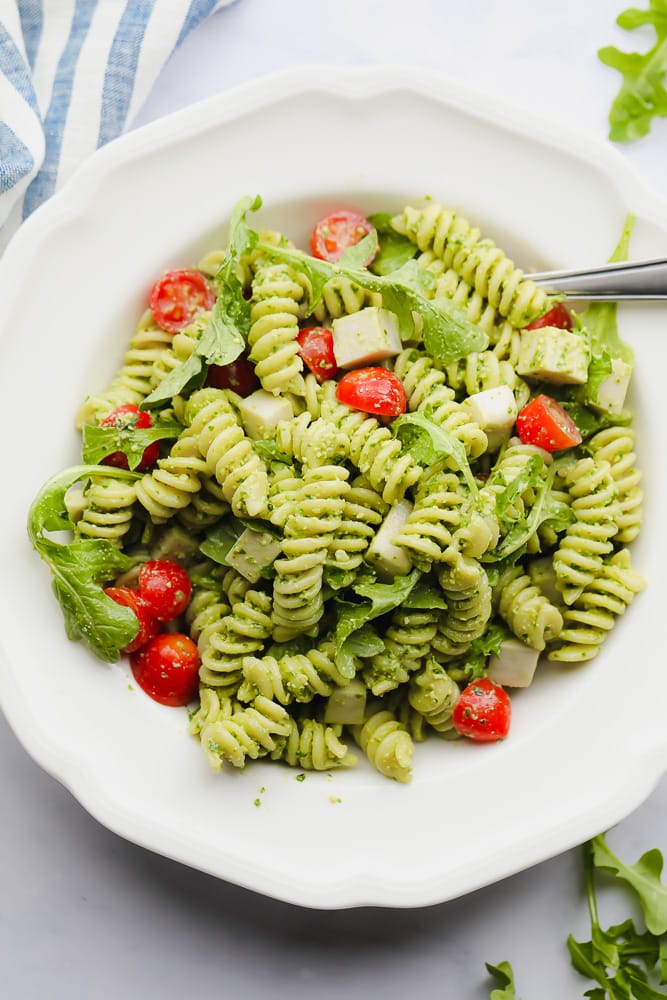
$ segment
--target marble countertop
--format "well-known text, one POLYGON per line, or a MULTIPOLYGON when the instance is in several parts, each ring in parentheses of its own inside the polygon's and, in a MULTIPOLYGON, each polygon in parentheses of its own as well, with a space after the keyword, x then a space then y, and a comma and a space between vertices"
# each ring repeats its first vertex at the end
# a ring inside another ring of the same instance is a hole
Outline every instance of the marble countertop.
MULTIPOLYGON (((0 830, 0 966, 4 996, 20 999, 38 997, 98 1000, 215 996, 334 999, 426 997, 483 1000, 492 989, 483 964, 511 960, 522 1000, 564 1000, 580 996, 591 985, 571 970, 565 944, 568 933, 588 937, 580 851, 576 849, 458 900, 414 911, 368 908, 336 912, 312 911, 264 898, 149 853, 100 827, 62 787, 33 764, 0 716, 0 785, 3 791, 0 830)), ((603 44, 645 48, 651 44, 650 31, 632 38, 613 24, 624 3, 605 0, 513 0, 411 0, 410 4, 389 0, 244 0, 212 17, 190 37, 164 70, 135 124, 142 124, 237 83, 294 65, 364 65, 396 63, 427 67, 552 122, 556 134, 561 122, 603 140, 607 135, 606 115, 617 86, 617 75, 597 61, 596 50, 603 44)), ((650 847, 667 847, 667 781, 663 780, 646 802, 609 834, 610 846, 630 862, 650 847)), ((646 139, 619 150, 657 193, 667 197, 667 121, 661 120, 646 139)), ((616 897, 608 899, 608 923, 618 916, 616 897)))

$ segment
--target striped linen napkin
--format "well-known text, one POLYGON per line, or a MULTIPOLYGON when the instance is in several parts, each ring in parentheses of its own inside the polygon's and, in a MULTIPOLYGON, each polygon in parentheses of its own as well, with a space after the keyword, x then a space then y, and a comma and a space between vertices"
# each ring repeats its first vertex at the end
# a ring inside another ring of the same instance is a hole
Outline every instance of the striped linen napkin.
POLYGON ((77 165, 98 147, 119 135, 132 121, 169 56, 205 18, 234 0, 0 0, 0 252, 24 219, 65 181, 77 165))

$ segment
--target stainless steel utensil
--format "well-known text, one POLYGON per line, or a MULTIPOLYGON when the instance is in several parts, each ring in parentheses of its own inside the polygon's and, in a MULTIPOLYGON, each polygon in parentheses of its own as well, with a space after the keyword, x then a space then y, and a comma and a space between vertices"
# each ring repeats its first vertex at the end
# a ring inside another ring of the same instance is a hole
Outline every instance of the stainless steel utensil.
POLYGON ((571 299, 603 300, 667 300, 667 257, 645 261, 613 263, 583 270, 562 270, 526 275, 547 291, 564 293, 571 299))

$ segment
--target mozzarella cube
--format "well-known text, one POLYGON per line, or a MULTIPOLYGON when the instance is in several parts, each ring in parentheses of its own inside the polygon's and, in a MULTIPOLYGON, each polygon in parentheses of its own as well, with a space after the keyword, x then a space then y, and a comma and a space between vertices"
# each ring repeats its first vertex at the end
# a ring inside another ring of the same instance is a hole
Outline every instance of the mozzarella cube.
POLYGON ((249 437, 256 440, 273 436, 279 421, 293 418, 292 406, 287 398, 274 395, 263 389, 259 389, 246 398, 239 400, 238 407, 244 426, 245 430, 249 437))
POLYGON ((487 435, 489 442, 487 450, 496 450, 511 430, 516 420, 518 410, 513 391, 505 384, 473 394, 466 399, 464 404, 471 417, 487 435))
POLYGON ((380 576, 385 579, 391 579, 398 575, 407 575, 412 568, 412 563, 406 551, 392 542, 402 530, 412 509, 412 504, 406 500, 401 500, 392 507, 376 534, 367 551, 366 560, 376 568, 380 576))
POLYGON ((623 409, 624 403, 633 369, 631 365, 617 358, 611 360, 612 373, 600 383, 597 392, 596 398, 589 400, 590 405, 599 410, 614 416, 620 415, 623 409))
POLYGON ((248 528, 244 530, 227 554, 225 561, 229 566, 233 568, 251 583, 256 583, 262 575, 262 570, 271 566, 280 553, 282 544, 272 535, 265 532, 258 532, 248 528))
POLYGON ((503 686, 514 687, 528 687, 532 682, 539 657, 539 652, 516 639, 511 639, 502 643, 500 653, 491 655, 488 664, 487 675, 493 682, 503 686))
POLYGON ((334 319, 332 326, 335 359, 339 367, 346 369, 379 362, 398 355, 402 349, 397 316, 388 310, 378 307, 368 307, 358 312, 334 319))
POLYGON ((523 330, 520 336, 520 344, 516 369, 520 375, 556 384, 585 384, 588 378, 588 367, 590 360, 590 353, 586 341, 579 335, 570 331, 552 327, 544 327, 531 330, 523 330))

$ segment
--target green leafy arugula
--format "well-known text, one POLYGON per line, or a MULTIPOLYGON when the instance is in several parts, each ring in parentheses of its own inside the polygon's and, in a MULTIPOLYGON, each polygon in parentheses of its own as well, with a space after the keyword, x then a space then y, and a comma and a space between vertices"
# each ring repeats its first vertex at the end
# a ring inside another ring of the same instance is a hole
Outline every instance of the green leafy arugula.
POLYGON ((358 648, 359 638, 356 634, 371 621, 403 604, 409 596, 420 578, 420 573, 414 569, 408 576, 396 577, 390 584, 379 583, 372 571, 358 578, 351 589, 364 600, 357 603, 337 597, 336 600, 339 610, 335 634, 335 662, 341 674, 348 679, 354 678, 356 672, 355 655, 353 650, 358 648))
POLYGON ((407 237, 396 232, 392 223, 392 216, 387 213, 377 213, 370 216, 369 220, 375 228, 378 235, 378 252, 371 265, 372 271, 379 275, 387 275, 395 271, 414 258, 418 251, 418 247, 407 237))
MULTIPOLYGON (((583 846, 585 885, 591 931, 590 941, 577 941, 571 934, 566 941, 572 966, 583 976, 597 984, 583 994, 591 1000, 664 1000, 666 993, 657 987, 667 985, 667 887, 662 881, 663 857, 658 849, 649 850, 633 865, 626 864, 607 846, 605 834, 600 834, 583 846), (641 908, 646 929, 638 929, 631 918, 604 929, 600 923, 596 885, 597 878, 605 871, 629 886, 641 908)), ((501 989, 490 992, 490 1000, 516 1000, 513 972, 508 961, 495 966, 487 965, 487 969, 501 989)))
POLYGON ((116 603, 103 592, 103 585, 131 567, 134 561, 104 539, 80 539, 66 543, 57 542, 50 534, 71 530, 73 526, 66 509, 65 494, 76 483, 95 475, 122 479, 137 478, 136 474, 108 466, 80 465, 60 472, 46 483, 30 508, 28 519, 28 533, 34 548, 49 566, 53 575, 53 588, 64 615, 66 634, 70 639, 83 641, 98 658, 107 662, 114 662, 119 658, 120 652, 137 634, 139 624, 132 610, 116 603))
POLYGON ((498 545, 483 556, 481 561, 486 564, 499 562, 520 553, 542 523, 548 522, 558 531, 565 530, 574 519, 574 514, 566 503, 553 496, 552 487, 558 466, 555 462, 544 477, 542 473, 543 460, 536 456, 529 461, 522 472, 499 496, 496 501, 496 509, 502 526, 506 528, 506 533, 498 545), (507 509, 520 493, 530 486, 535 489, 535 500, 526 516, 515 522, 507 517, 507 509))
POLYGON ((134 471, 141 462, 145 449, 154 442, 160 440, 177 438, 182 430, 182 426, 174 421, 165 421, 148 428, 126 427, 105 427, 97 425, 84 424, 82 430, 82 458, 84 463, 96 465, 109 455, 116 452, 123 452, 128 460, 129 469, 134 471))
POLYGON ((143 401, 143 408, 159 407, 179 393, 198 387, 204 383, 208 364, 225 365, 235 360, 244 350, 250 323, 250 304, 244 297, 242 283, 237 273, 240 259, 257 245, 258 235, 246 222, 248 212, 256 212, 262 205, 261 197, 254 198, 246 197, 239 201, 232 212, 228 248, 216 276, 217 296, 216 302, 210 314, 196 321, 201 328, 194 350, 190 356, 165 377, 155 390, 143 401))
POLYGON ((645 9, 629 8, 618 16, 616 22, 622 28, 629 31, 648 25, 655 29, 656 43, 645 53, 625 52, 614 46, 607 46, 600 49, 598 55, 601 61, 621 73, 623 81, 609 112, 609 139, 618 142, 626 142, 643 137, 649 132, 654 118, 667 116, 667 91, 665 87, 665 75, 667 71, 667 0, 649 0, 649 7, 645 9))
POLYGON ((400 441, 404 450, 409 452, 417 463, 426 467, 436 465, 442 462, 452 465, 461 472, 471 492, 476 495, 479 490, 467 458, 464 445, 448 431, 434 422, 429 416, 428 409, 423 413, 413 413, 402 415, 393 421, 391 427, 393 433, 400 441))

